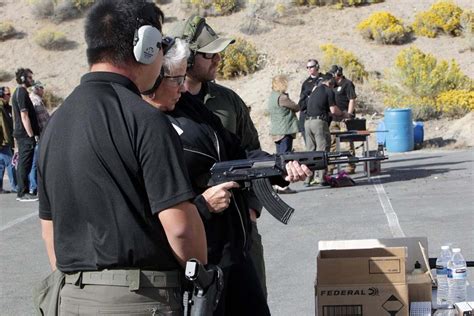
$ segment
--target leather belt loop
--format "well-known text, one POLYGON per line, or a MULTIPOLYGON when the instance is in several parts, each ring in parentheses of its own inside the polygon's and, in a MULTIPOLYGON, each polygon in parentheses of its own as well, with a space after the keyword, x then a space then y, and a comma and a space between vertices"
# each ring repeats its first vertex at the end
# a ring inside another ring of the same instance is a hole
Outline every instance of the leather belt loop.
POLYGON ((130 269, 132 270, 127 270, 127 278, 129 282, 129 290, 131 291, 135 291, 139 290, 140 286, 140 269, 130 269))
POLYGON ((82 285, 82 272, 78 272, 70 276, 71 278, 70 282, 77 287, 81 287, 82 285))

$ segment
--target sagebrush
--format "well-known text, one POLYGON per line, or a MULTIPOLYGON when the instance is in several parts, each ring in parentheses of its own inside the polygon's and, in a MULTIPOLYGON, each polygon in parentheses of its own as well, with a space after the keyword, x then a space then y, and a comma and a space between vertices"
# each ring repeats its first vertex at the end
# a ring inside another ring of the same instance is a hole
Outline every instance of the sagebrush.
POLYGON ((36 44, 45 49, 50 50, 61 50, 67 46, 68 42, 64 33, 55 30, 51 28, 44 28, 36 33, 34 40, 36 44))
POLYGON ((432 5, 429 10, 417 14, 412 25, 415 34, 432 38, 437 36, 442 33, 453 36, 459 36, 461 33, 461 25, 460 20, 463 10, 451 1, 439 1, 432 5))
POLYGON ((246 40, 239 38, 237 38, 234 44, 228 46, 228 48, 221 53, 222 60, 218 67, 218 73, 220 77, 226 79, 252 73, 259 69, 259 55, 254 45, 246 40))
MULTIPOLYGON (((438 61, 433 55, 425 53, 419 49, 413 46, 402 50, 396 58, 394 67, 387 72, 385 84, 383 86, 386 96, 384 100, 385 105, 391 107, 408 107, 413 109, 415 118, 424 120, 436 117, 444 113, 443 107, 437 106, 437 98, 445 92, 453 90, 465 90, 472 91, 473 85, 473 81, 461 71, 460 67, 454 60, 448 61, 444 60, 438 61)), ((465 104, 457 97, 458 104, 465 104)), ((450 110, 450 112, 456 112, 456 110, 450 110)))
POLYGON ((237 9, 239 4, 237 0, 183 0, 181 3, 190 11, 196 12, 200 15, 205 16, 217 16, 229 14, 237 9))
POLYGON ((407 41, 411 32, 410 27, 405 26, 402 20, 399 19, 390 13, 385 11, 378 11, 380 12, 375 12, 365 20, 358 24, 357 28, 365 39, 372 40, 382 44, 401 44, 407 41))
POLYGON ((346 77, 355 82, 362 82, 369 76, 364 66, 353 53, 340 48, 332 44, 325 44, 320 46, 320 47, 323 52, 322 64, 327 66, 328 69, 331 65, 338 65, 344 68, 344 73, 346 77))
POLYGON ((4 21, 0 22, 0 41, 4 41, 15 36, 16 32, 16 31, 11 21, 4 21))

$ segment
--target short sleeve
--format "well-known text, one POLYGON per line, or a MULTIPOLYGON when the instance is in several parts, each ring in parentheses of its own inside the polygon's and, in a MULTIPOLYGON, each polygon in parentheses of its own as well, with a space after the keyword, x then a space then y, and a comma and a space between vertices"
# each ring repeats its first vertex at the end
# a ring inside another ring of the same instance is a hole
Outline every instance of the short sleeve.
POLYGON ((335 95, 333 91, 331 90, 333 89, 327 89, 327 93, 328 97, 329 106, 334 106, 336 104, 335 99, 335 95))
POLYGON ((26 112, 29 110, 27 106, 27 102, 26 98, 29 98, 27 91, 23 88, 18 88, 17 97, 18 107, 20 112, 26 112))
POLYGON ((195 195, 191 186, 184 160, 182 146, 179 137, 167 119, 161 112, 157 111, 147 117, 141 125, 141 132, 137 134, 137 154, 143 174, 144 182, 151 209, 154 214, 171 207, 184 201, 192 199, 195 195))
POLYGON ((347 96, 349 100, 356 99, 357 97, 355 90, 355 87, 353 83, 351 82, 350 82, 347 87, 347 96))

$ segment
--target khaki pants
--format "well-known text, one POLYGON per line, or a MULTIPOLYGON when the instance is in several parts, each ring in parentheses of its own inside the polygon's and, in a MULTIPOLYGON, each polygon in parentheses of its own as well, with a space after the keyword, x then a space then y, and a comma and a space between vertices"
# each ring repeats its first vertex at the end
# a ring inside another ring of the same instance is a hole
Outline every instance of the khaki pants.
MULTIPOLYGON (((348 130, 346 125, 345 122, 339 121, 334 121, 334 120, 330 123, 329 128, 330 132, 348 131, 346 130, 348 130)), ((331 152, 335 152, 337 150, 336 145, 336 139, 335 135, 331 135, 331 143, 330 150, 331 152)), ((355 151, 354 142, 349 142, 349 150, 352 155, 355 155, 355 151)), ((348 164, 347 171, 350 172, 354 172, 356 168, 356 164, 348 164)), ((331 174, 335 167, 334 165, 329 165, 328 168, 329 173, 331 174)))
POLYGON ((86 285, 78 286, 71 284, 65 284, 60 293, 60 310, 59 315, 96 315, 100 314, 119 315, 160 315, 181 316, 183 312, 182 301, 182 297, 179 288, 141 288, 136 291, 130 291, 129 287, 123 286, 99 285, 86 285))
MULTIPOLYGON (((305 129, 306 149, 309 151, 324 151, 328 152, 330 149, 331 140, 329 128, 328 124, 326 121, 319 119, 310 119, 305 121, 305 129)), ((325 173, 326 175, 326 170, 319 170, 318 175, 321 184, 323 181, 325 173)), ((305 182, 308 183, 312 180, 309 176, 305 182)))

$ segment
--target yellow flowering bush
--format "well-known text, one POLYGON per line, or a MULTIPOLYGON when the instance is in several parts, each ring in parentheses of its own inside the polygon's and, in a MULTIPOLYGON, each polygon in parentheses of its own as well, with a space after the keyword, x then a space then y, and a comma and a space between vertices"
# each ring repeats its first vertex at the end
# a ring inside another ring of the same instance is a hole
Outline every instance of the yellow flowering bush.
POLYGON ((462 31, 462 35, 465 39, 469 50, 474 51, 474 11, 470 10, 464 10, 461 16, 460 20, 462 31))
POLYGON ((436 99, 436 105, 438 110, 444 114, 451 117, 458 117, 462 116, 471 111, 474 111, 474 90, 472 89, 470 90, 450 90, 439 94, 436 99))
POLYGON ((11 21, 3 21, 1 22, 0 23, 0 41, 4 41, 16 35, 16 31, 11 21))
POLYGON ((242 75, 246 75, 255 72, 259 67, 259 55, 254 45, 244 39, 238 38, 235 43, 227 47, 228 48, 221 53, 222 60, 218 67, 218 73, 222 78, 226 79, 242 75))
POLYGON ((451 1, 439 1, 431 6, 429 10, 417 14, 413 23, 412 27, 415 33, 415 34, 432 38, 436 37, 441 32, 454 36, 459 36, 461 32, 461 27, 460 20, 463 10, 451 1))
POLYGON ((53 29, 48 28, 44 28, 36 33, 34 40, 39 46, 48 50, 60 50, 64 48, 68 42, 64 33, 56 31, 53 29))
POLYGON ((188 7, 189 9, 193 10, 193 9, 197 10, 200 14, 205 15, 223 15, 228 14, 237 8, 238 4, 237 0, 184 0, 184 2, 188 7))
POLYGON ((362 82, 369 76, 364 66, 357 58, 353 53, 349 52, 337 47, 332 44, 325 44, 320 46, 320 47, 323 52, 322 64, 330 66, 336 64, 344 68, 344 74, 351 80, 358 82, 362 82))
POLYGON ((394 67, 387 75, 387 79, 383 86, 386 96, 384 100, 385 105, 392 107, 408 107, 413 108, 415 119, 427 119, 438 115, 444 113, 444 108, 437 106, 437 100, 438 96, 445 92, 452 90, 472 90, 473 82, 471 79, 461 72, 458 64, 453 60, 449 62, 444 60, 438 61, 432 54, 427 54, 415 47, 411 47, 401 51, 396 58, 394 67))
POLYGON ((294 4, 301 6, 305 5, 320 6, 332 5, 337 8, 341 9, 344 7, 353 6, 357 6, 370 4, 383 2, 385 0, 294 0, 294 4))
POLYGON ((373 40, 382 44, 401 44, 406 41, 411 31, 409 27, 405 27, 402 21, 397 18, 388 12, 382 11, 374 13, 366 19, 358 24, 357 28, 365 39, 373 40))

